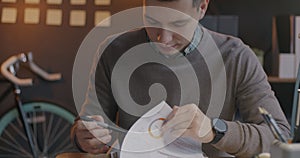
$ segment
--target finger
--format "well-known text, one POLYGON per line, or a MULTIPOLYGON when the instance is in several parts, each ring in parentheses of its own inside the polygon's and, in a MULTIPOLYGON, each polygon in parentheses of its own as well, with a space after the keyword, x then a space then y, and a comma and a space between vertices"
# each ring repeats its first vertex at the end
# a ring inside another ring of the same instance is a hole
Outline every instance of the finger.
POLYGON ((99 129, 104 128, 102 127, 96 124, 98 123, 94 122, 90 122, 79 120, 77 122, 77 129, 80 130, 88 130, 99 129))
POLYGON ((104 122, 104 120, 102 116, 100 115, 93 115, 88 117, 92 118, 97 121, 104 122))
POLYGON ((110 135, 111 131, 107 129, 94 129, 96 130, 91 130, 90 132, 94 137, 98 138, 103 137, 109 135, 110 135))
POLYGON ((111 131, 107 129, 95 129, 93 130, 85 130, 77 132, 76 133, 77 138, 80 139, 87 139, 96 138, 94 137, 98 138, 103 137, 107 135, 110 135, 111 131))
POLYGON ((91 132, 90 134, 90 131, 86 130, 81 130, 83 131, 76 132, 76 136, 78 140, 85 139, 90 139, 94 138, 94 136, 91 132))
POLYGON ((171 127, 177 126, 181 124, 189 124, 185 127, 188 127, 192 122, 194 118, 194 115, 190 115, 189 113, 189 115, 185 114, 179 114, 177 115, 176 113, 175 118, 174 116, 171 120, 167 121, 163 127, 164 128, 168 129, 169 128, 173 128, 171 127))
POLYGON ((174 130, 170 132, 170 134, 171 136, 176 138, 181 137, 193 137, 193 135, 191 129, 181 129, 177 130, 174 130))
POLYGON ((100 148, 92 149, 90 150, 89 153, 97 155, 96 154, 106 153, 109 149, 109 147, 105 146, 104 146, 100 148))
POLYGON ((107 135, 105 136, 100 138, 99 140, 105 144, 106 144, 110 142, 112 138, 111 135, 107 135))
POLYGON ((106 135, 102 137, 97 137, 93 139, 88 140, 90 141, 90 143, 95 144, 106 144, 110 142, 112 138, 111 135, 106 135))
POLYGON ((180 122, 180 121, 182 122, 190 120, 193 120, 195 117, 198 111, 198 107, 194 104, 188 104, 186 105, 181 107, 177 109, 177 111, 175 115, 171 120, 176 120, 174 121, 180 122))
POLYGON ((177 130, 181 129, 184 130, 192 128, 191 125, 191 121, 186 121, 176 124, 169 124, 161 128, 161 132, 164 133, 171 132, 169 131, 177 130))
POLYGON ((99 149, 105 145, 106 144, 104 144, 100 141, 95 138, 91 138, 93 139, 85 139, 78 141, 79 144, 84 151, 91 152, 96 149, 99 149))
POLYGON ((179 111, 178 112, 178 113, 182 113, 195 112, 199 109, 198 106, 197 106, 194 104, 187 104, 185 105, 180 107, 179 111))
POLYGON ((175 124, 171 127, 169 128, 172 130, 184 129, 188 129, 192 128, 191 124, 192 125, 191 121, 184 121, 182 122, 181 122, 177 124, 175 124))
POLYGON ((99 148, 108 143, 111 141, 111 136, 109 136, 111 135, 99 138, 86 139, 81 141, 80 144, 81 146, 86 148, 87 149, 92 149, 99 148))
POLYGON ((87 151, 89 153, 93 154, 97 154, 106 153, 109 149, 109 147, 108 146, 103 144, 103 145, 92 147, 90 147, 84 150, 87 151))
POLYGON ((169 120, 173 118, 178 110, 179 107, 177 106, 175 106, 174 105, 173 110, 168 116, 166 119, 167 120, 169 120))

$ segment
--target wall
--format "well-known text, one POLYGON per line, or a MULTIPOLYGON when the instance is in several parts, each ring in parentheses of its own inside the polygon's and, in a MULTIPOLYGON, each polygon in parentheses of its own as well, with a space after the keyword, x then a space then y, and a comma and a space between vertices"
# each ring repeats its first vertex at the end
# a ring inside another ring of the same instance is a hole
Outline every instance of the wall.
MULTIPOLYGON (((23 77, 35 77, 35 83, 33 87, 26 87, 22 88, 23 92, 22 97, 24 101, 36 100, 46 100, 58 103, 76 114, 72 93, 72 73, 73 63, 78 49, 81 43, 90 30, 94 27, 93 15, 96 10, 105 10, 109 11, 113 14, 125 9, 142 5, 140 0, 135 0, 126 1, 112 0, 111 5, 95 7, 93 4, 93 0, 87 0, 87 4, 83 6, 72 6, 69 4, 69 0, 63 0, 63 4, 58 6, 46 4, 46 0, 41 0, 39 4, 35 5, 31 4, 27 4, 22 0, 18 0, 16 4, 2 3, 0 5, 0 18, 2 7, 15 7, 18 11, 17 22, 14 24, 6 24, 0 23, 0 63, 12 55, 24 52, 32 51, 33 53, 35 62, 50 72, 59 72, 63 74, 63 80, 56 82, 48 83, 36 77, 24 69, 20 70, 20 75, 23 77), (69 24, 69 12, 75 9, 87 10, 87 19, 85 27, 71 27, 69 24), (63 12, 63 21, 61 26, 50 26, 45 24, 46 9, 61 9, 63 12), (41 9, 39 24, 24 24, 23 19, 24 14, 23 10, 30 7, 41 9)), ((11 108, 14 103, 12 92, 5 98, 1 98, 1 96, 4 91, 9 85, 0 74, 0 116, 6 110, 11 108)))
POLYGON ((287 14, 291 14, 300 15, 300 10, 299 8, 300 4, 300 0, 250 0, 212 0, 211 11, 212 14, 220 14, 239 15, 239 37, 246 43, 253 47, 256 47, 261 49, 268 53, 266 55, 267 62, 265 63, 264 67, 267 73, 271 71, 269 58, 270 59, 272 31, 272 16, 277 15, 287 14))

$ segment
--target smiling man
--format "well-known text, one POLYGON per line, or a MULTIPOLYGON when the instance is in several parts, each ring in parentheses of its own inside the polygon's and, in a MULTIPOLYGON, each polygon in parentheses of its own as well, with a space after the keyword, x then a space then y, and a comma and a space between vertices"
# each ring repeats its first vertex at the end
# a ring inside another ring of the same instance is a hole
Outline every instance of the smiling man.
MULTIPOLYGON (((162 128, 163 132, 169 133, 175 137, 188 138, 203 143, 202 151, 210 157, 216 157, 234 155, 238 157, 249 157, 262 152, 268 152, 274 137, 258 111, 260 105, 270 112, 277 122, 284 135, 289 136, 289 126, 277 100, 274 95, 268 82, 267 77, 252 50, 240 40, 234 37, 217 33, 206 29, 197 22, 204 17, 210 0, 144 0, 144 11, 143 15, 145 27, 123 33, 117 37, 107 46, 92 72, 95 72, 95 83, 91 80, 90 84, 95 84, 97 99, 101 105, 103 111, 99 112, 90 108, 97 104, 88 92, 87 97, 80 115, 89 115, 98 121, 107 122, 106 118, 113 122, 118 121, 119 126, 128 130, 141 115, 137 115, 142 108, 142 113, 148 112, 143 107, 150 103, 157 103, 163 99, 173 107, 173 111, 162 128), (122 76, 114 80, 114 70, 119 67, 123 68, 122 74, 127 75, 127 68, 145 58, 154 58, 166 63, 159 63, 149 62, 138 67, 132 72, 128 83, 122 81, 122 76), (131 60, 120 66, 119 61, 137 47, 146 43, 146 46, 138 50, 131 60), (132 109, 131 102, 121 99, 124 95, 124 90, 130 92, 129 96, 140 106, 132 109), (239 111, 242 122, 235 120, 236 111, 239 111), (156 83, 160 83, 165 89, 153 88, 156 83), (191 67, 195 73, 189 73, 191 67), (218 82, 226 84, 219 86, 218 82), (118 111, 118 120, 115 119, 118 111)), ((72 134, 78 147, 83 151, 95 154, 104 152, 108 149, 105 145, 112 141, 111 132, 93 122, 85 122, 78 120, 74 123, 72 134)))
POLYGON ((194 35, 195 30, 199 24, 197 19, 201 19, 204 15, 207 8, 207 2, 202 3, 201 7, 199 1, 188 2, 182 1, 178 1, 175 3, 171 1, 158 1, 144 1, 145 6, 154 6, 152 7, 144 7, 144 23, 147 27, 146 28, 147 34, 152 42, 156 42, 162 44, 157 46, 160 51, 170 55, 183 50, 189 45, 194 35), (191 5, 193 5, 193 9, 191 9, 191 5), (174 52, 170 51, 173 50, 174 52))

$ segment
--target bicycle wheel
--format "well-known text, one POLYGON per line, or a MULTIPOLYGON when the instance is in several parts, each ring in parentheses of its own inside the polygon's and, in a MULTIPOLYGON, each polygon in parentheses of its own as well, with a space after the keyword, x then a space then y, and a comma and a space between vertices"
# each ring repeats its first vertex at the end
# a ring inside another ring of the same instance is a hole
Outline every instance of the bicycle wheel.
MULTIPOLYGON (((23 108, 26 114, 27 120, 29 124, 30 130, 31 136, 32 134, 35 149, 38 153, 39 157, 47 158, 48 157, 54 157, 59 153, 68 151, 72 151, 72 144, 69 136, 71 127, 75 118, 73 114, 56 105, 50 103, 44 102, 31 102, 23 105, 23 108)), ((13 157, 19 158, 24 157, 32 157, 31 149, 28 144, 28 140, 26 135, 18 112, 16 108, 14 108, 4 115, 0 120, 0 157, 6 158, 13 157)))

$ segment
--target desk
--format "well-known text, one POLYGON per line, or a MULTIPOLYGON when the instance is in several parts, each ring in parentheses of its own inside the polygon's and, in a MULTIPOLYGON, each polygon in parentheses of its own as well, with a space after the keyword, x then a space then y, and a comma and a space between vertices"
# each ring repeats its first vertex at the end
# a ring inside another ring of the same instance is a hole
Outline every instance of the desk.
POLYGON ((76 152, 72 153, 65 153, 59 154, 55 157, 58 158, 110 158, 110 155, 103 154, 99 155, 94 155, 86 153, 81 153, 76 152))

